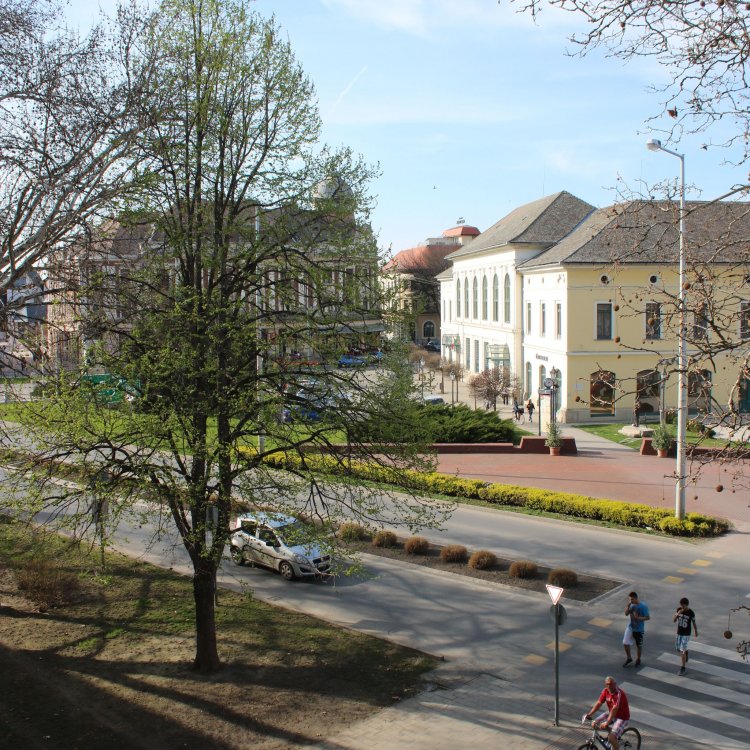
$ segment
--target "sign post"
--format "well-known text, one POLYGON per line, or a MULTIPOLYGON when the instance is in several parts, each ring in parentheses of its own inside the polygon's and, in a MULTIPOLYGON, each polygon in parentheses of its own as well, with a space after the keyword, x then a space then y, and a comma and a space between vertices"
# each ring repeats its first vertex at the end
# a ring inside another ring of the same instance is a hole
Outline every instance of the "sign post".
POLYGON ((559 726, 559 625, 564 623, 566 616, 565 610, 559 602, 564 590, 563 588, 547 584, 546 587, 552 601, 552 606, 550 609, 550 613, 553 619, 555 627, 555 640, 554 661, 555 683, 554 722, 555 726, 559 726))

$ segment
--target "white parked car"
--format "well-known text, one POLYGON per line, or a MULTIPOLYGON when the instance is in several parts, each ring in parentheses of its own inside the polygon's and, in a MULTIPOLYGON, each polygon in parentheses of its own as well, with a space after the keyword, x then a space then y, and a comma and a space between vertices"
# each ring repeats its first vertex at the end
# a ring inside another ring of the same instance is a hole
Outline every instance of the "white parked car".
POLYGON ((330 555, 322 553, 320 549, 309 541, 309 532, 301 521, 293 517, 276 514, 257 513, 240 515, 237 519, 237 525, 230 538, 230 552, 233 562, 238 565, 249 563, 277 570, 284 579, 289 580, 299 577, 315 577, 330 573, 331 564, 330 555))

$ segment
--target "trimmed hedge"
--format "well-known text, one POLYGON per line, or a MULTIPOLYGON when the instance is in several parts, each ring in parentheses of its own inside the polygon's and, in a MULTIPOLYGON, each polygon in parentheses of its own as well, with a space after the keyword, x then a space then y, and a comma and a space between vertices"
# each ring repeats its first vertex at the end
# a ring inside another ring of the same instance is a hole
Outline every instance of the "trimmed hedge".
MULTIPOLYGON (((716 536, 728 531, 728 521, 698 513, 688 513, 683 520, 676 519, 671 510, 640 504, 593 498, 575 494, 467 479, 435 472, 422 473, 408 470, 399 470, 368 463, 319 454, 304 455, 304 463, 307 469, 330 475, 355 476, 368 481, 405 487, 411 490, 459 498, 476 499, 492 504, 517 507, 574 517, 602 521, 626 527, 655 529, 669 535, 701 537, 716 536)), ((304 464, 300 455, 276 454, 266 459, 266 463, 281 469, 300 469, 304 464)))

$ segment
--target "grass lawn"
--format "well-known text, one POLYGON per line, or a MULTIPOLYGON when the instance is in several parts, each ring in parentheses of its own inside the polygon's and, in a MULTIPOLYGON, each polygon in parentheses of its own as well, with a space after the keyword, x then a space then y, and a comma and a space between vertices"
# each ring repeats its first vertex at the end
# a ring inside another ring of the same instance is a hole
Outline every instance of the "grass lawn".
MULTIPOLYGON (((639 451, 641 443, 641 438, 629 438, 619 433, 619 431, 626 423, 608 423, 606 424, 586 424, 576 425, 577 428, 631 448, 639 451)), ((718 447, 723 448, 729 446, 729 441, 722 439, 705 438, 698 433, 688 430, 687 435, 687 444, 698 444, 704 447, 718 447)), ((676 437, 676 424, 668 425, 668 426, 676 437)))
MULTIPOLYGON (((44 747, 122 750, 133 748, 200 748, 285 750, 323 741, 353 723, 417 690, 422 675, 437 664, 427 655, 254 600, 251 593, 221 592, 217 615, 219 651, 226 666, 215 675, 201 676, 190 669, 194 642, 192 588, 190 579, 117 554, 110 554, 102 571, 99 557, 56 537, 46 538, 0 519, 0 654, 4 667, 0 672, 0 729, 6 746, 33 750, 44 747)), ((297 582, 291 586, 322 586, 331 584, 297 582)))

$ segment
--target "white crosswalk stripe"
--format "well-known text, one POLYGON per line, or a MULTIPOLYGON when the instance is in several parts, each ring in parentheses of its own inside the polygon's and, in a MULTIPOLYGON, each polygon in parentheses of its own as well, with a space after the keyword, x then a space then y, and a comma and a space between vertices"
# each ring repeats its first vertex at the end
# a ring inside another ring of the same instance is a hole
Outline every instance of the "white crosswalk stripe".
POLYGON ((750 750, 750 665, 735 651, 691 640, 687 675, 678 677, 679 655, 675 652, 658 655, 657 663, 665 666, 644 667, 633 674, 631 680, 622 684, 623 689, 630 699, 632 721, 635 726, 652 727, 719 750, 750 750), (702 658, 695 659, 693 654, 700 654, 702 658))

